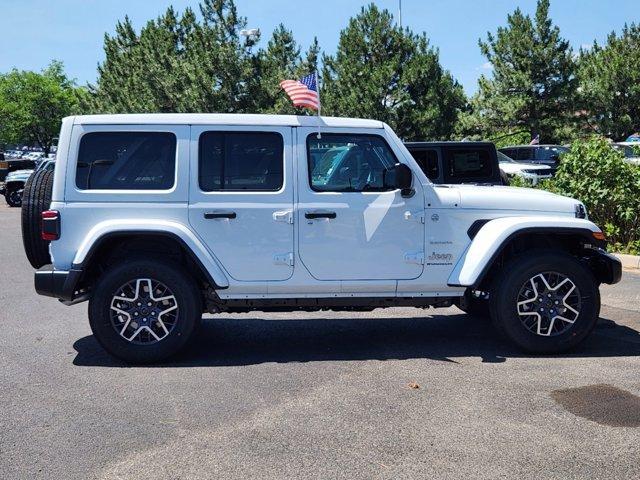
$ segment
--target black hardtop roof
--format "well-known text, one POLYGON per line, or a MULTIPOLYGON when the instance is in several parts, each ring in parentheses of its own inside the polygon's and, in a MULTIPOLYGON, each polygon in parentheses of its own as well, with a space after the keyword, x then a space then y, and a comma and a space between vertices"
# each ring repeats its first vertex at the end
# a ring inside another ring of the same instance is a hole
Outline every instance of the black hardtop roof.
POLYGON ((412 142, 404 142, 405 146, 410 147, 440 147, 445 146, 468 147, 480 147, 494 146, 493 142, 483 141, 414 141, 412 142))
POLYGON ((567 146, 558 144, 544 144, 534 145, 526 144, 523 144, 519 145, 512 145, 501 147, 500 146, 500 150, 510 148, 522 148, 526 147, 531 148, 540 148, 553 147, 557 147, 568 148, 567 146))

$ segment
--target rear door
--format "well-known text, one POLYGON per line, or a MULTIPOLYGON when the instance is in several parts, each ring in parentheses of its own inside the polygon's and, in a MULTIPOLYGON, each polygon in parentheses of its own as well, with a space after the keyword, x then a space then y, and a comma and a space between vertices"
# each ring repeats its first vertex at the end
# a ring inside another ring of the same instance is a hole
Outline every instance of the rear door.
POLYGON ((191 126, 191 175, 189 209, 190 224, 231 277, 240 281, 275 281, 288 279, 293 274, 293 152, 291 127, 261 127, 191 126))

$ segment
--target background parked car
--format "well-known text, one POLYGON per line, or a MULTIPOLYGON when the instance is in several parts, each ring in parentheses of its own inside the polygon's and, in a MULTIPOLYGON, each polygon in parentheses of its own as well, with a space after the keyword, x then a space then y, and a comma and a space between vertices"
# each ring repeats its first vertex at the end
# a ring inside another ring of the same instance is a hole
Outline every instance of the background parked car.
POLYGON ((509 178, 517 176, 529 181, 532 185, 536 185, 540 180, 551 178, 553 169, 550 166, 541 164, 516 162, 500 151, 497 152, 498 157, 499 167, 509 178))
POLYGON ((551 174, 555 174, 557 168, 562 154, 570 150, 568 147, 560 145, 521 145, 517 146, 511 146, 500 148, 499 151, 503 153, 513 160, 517 162, 536 163, 534 164, 548 165, 552 170, 551 174))
POLYGON ((6 177, 5 182, 3 187, 0 187, 0 193, 3 194, 8 205, 12 207, 20 207, 22 204, 22 196, 25 184, 34 171, 43 170, 53 170, 55 165, 54 160, 47 160, 42 162, 34 169, 30 169, 16 170, 9 173, 6 177))
POLYGON ((612 148, 613 148, 619 151, 624 154, 625 160, 629 163, 631 163, 636 165, 640 165, 640 157, 629 143, 632 142, 621 142, 619 143, 615 143, 611 144, 612 148))

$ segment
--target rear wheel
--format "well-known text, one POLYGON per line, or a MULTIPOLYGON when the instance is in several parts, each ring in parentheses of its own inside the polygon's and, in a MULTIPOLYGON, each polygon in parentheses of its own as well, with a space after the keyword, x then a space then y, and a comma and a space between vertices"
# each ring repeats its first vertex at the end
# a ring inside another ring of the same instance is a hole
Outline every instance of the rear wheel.
POLYGON ((498 329, 523 350, 534 353, 557 353, 573 348, 585 339, 595 326, 600 311, 600 300, 597 282, 590 270, 573 257, 561 252, 537 251, 528 253, 527 257, 517 257, 507 264, 491 290, 490 307, 492 320, 498 329))
POLYGON ((5 199, 7 203, 10 207, 20 207, 22 204, 22 193, 21 189, 16 187, 12 187, 6 191, 5 195, 5 199))
POLYGON ((26 255, 29 261, 34 268, 39 268, 44 265, 51 263, 51 259, 49 253, 49 241, 41 239, 41 213, 49 209, 52 197, 53 181, 53 171, 48 171, 40 170, 31 175, 25 184, 23 198, 21 218, 23 243, 26 255))
POLYGON ((98 341, 108 353, 129 363, 140 364, 155 362, 165 359, 175 354, 185 346, 200 322, 202 310, 198 289, 193 279, 178 266, 149 259, 133 261, 116 266, 107 271, 96 284, 89 305, 89 320, 92 331, 98 341))

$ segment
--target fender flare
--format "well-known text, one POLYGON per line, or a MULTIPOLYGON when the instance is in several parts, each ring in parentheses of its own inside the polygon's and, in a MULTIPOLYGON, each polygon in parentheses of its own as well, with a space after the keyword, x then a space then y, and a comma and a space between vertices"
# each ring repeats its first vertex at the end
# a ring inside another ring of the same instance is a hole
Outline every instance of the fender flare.
POLYGON ((72 270, 82 270, 91 260, 94 253, 104 241, 115 236, 126 235, 158 235, 170 237, 182 245, 192 258, 201 268, 212 284, 218 289, 229 288, 229 281, 217 260, 195 234, 187 227, 181 223, 170 221, 162 221, 143 219, 129 219, 127 220, 109 220, 99 223, 92 228, 81 243, 73 260, 72 270))
POLYGON ((530 216, 526 217, 503 217, 487 221, 477 232, 456 264, 447 282, 448 286, 463 287, 477 287, 484 278, 493 262, 513 239, 521 235, 532 234, 557 234, 564 235, 571 234, 583 237, 585 242, 600 247, 605 246, 605 241, 595 239, 593 234, 602 232, 594 223, 588 220, 569 217, 530 216))

